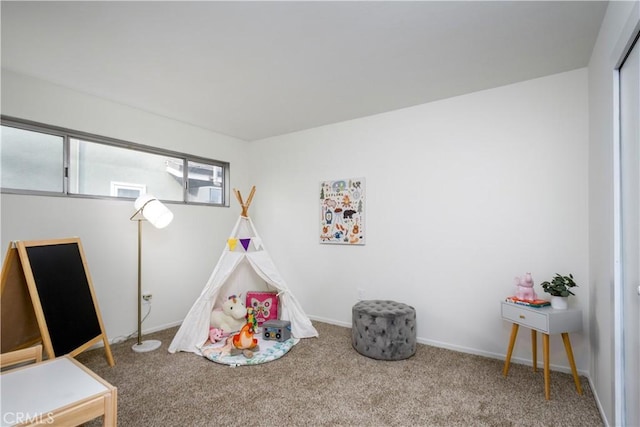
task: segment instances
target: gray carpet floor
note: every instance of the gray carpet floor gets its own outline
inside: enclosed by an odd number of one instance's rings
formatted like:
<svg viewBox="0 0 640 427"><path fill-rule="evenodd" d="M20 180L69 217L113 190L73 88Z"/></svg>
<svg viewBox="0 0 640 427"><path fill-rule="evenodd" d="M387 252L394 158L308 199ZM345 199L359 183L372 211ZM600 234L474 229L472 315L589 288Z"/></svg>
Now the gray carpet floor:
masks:
<svg viewBox="0 0 640 427"><path fill-rule="evenodd" d="M401 361L378 361L360 355L351 346L351 329L313 321L320 338L303 339L280 359L257 366L230 367L218 364L191 353L168 354L167 348L177 329L173 328L148 335L144 339L160 339L163 347L151 353L134 353L131 349L134 340L112 346L116 366L108 367L102 348L81 353L77 359L118 388L118 424L122 426L416 426L603 426L592 391L586 378L581 378L584 395L577 395L572 375L551 371L551 401L544 400L544 383L542 369L535 373L530 366L512 364L507 378L502 375L503 361L419 344L415 356ZM86 426L101 425L97 419Z"/></svg>

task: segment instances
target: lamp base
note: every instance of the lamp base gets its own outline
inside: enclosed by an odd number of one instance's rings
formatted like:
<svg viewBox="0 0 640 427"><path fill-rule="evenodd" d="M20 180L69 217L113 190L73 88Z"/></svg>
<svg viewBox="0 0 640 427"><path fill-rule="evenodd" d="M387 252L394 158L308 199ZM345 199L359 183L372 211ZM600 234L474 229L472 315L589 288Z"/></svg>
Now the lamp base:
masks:
<svg viewBox="0 0 640 427"><path fill-rule="evenodd" d="M161 341L157 340L145 340L147 341L142 341L141 344L137 344L137 343L132 346L132 350L136 352L147 352L155 350L161 346Z"/></svg>

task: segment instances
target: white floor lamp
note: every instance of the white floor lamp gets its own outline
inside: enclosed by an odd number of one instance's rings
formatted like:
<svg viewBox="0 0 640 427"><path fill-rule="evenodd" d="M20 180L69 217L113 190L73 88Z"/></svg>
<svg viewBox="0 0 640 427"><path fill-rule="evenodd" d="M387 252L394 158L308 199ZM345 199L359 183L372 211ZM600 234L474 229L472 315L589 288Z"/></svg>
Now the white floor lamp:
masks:
<svg viewBox="0 0 640 427"><path fill-rule="evenodd" d="M157 228L164 228L172 221L173 215L171 211L154 196L147 194L139 197L135 200L134 205L136 212L131 216L130 220L134 220L138 222L138 321L137 342L131 348L136 352L147 352L152 351L160 347L161 342L157 340L150 340L142 341L142 277L141 273L142 238L142 221L146 220Z"/></svg>

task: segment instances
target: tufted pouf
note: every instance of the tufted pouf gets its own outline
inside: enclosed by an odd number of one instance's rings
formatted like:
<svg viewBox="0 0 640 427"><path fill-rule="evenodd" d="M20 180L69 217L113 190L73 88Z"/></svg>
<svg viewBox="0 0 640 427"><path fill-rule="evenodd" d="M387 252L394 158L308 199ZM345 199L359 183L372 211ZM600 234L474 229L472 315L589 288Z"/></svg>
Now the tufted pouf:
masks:
<svg viewBox="0 0 640 427"><path fill-rule="evenodd" d="M415 327L416 313L414 308L405 304L386 300L367 300L356 303L352 309L352 344L355 350L365 356L376 359L385 360L398 360L405 359L416 353L416 331Z"/></svg>

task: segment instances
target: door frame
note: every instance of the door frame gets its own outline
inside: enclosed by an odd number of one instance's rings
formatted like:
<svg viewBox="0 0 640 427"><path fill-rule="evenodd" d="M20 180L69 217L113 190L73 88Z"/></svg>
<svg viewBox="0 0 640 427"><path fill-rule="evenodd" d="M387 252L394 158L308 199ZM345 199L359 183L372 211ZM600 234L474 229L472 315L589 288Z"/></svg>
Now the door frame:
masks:
<svg viewBox="0 0 640 427"><path fill-rule="evenodd" d="M624 384L625 386L624 357L624 343L623 328L624 324L623 297L624 285L622 277L622 206L621 143L621 137L620 84L620 69L640 36L640 5L636 2L628 20L625 25L612 56L614 64L613 110L614 117L613 124L613 143L614 227L614 343L614 416L616 425L623 425L626 421Z"/></svg>

